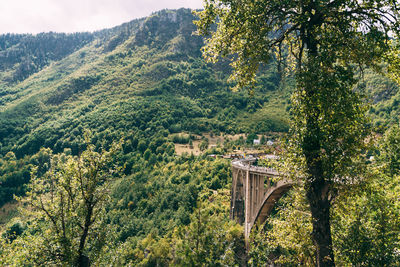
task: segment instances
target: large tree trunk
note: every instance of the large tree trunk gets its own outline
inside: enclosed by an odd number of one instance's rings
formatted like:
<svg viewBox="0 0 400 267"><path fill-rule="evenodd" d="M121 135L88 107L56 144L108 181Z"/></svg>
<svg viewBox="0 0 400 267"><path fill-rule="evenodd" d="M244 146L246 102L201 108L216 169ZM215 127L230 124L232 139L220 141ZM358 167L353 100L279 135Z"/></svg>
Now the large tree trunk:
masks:
<svg viewBox="0 0 400 267"><path fill-rule="evenodd" d="M329 190L329 186L323 179L319 179L311 182L307 187L307 198L309 202L312 216L312 220L313 228L312 237L314 244L316 247L316 261L317 266L334 266L334 258L332 246L331 230L330 225L330 209Z"/></svg>
<svg viewBox="0 0 400 267"><path fill-rule="evenodd" d="M330 225L331 189L331 183L326 180L324 176L322 160L321 159L321 133L317 122L319 115L318 110L314 110L308 118L306 126L306 134L303 145L303 149L306 159L308 176L306 179L305 186L307 198L309 202L312 216L313 231L312 236L313 242L316 248L316 264L318 267L329 266L335 266L334 261L334 256L332 246L332 242Z"/></svg>
<svg viewBox="0 0 400 267"><path fill-rule="evenodd" d="M324 172L324 168L321 156L322 152L321 140L323 140L323 135L319 123L321 112L319 104L321 95L319 90L325 90L321 75L320 63L318 49L318 42L314 32L314 26L322 24L322 20L308 23L302 31L304 41L307 49L308 61L305 68L300 73L299 87L306 91L306 97L302 103L303 109L303 115L306 122L305 127L304 138L302 142L302 147L306 162L307 175L305 183L305 188L311 211L313 228L312 236L313 242L316 248L316 264L318 267L329 266L335 266L330 226L331 184L326 178Z"/></svg>

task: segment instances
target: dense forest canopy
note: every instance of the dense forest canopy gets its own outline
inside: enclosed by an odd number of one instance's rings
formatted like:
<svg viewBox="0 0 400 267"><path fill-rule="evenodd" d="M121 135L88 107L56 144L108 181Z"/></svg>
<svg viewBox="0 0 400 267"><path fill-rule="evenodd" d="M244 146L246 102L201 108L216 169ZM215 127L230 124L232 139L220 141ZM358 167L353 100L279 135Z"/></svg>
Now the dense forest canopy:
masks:
<svg viewBox="0 0 400 267"><path fill-rule="evenodd" d="M261 137L262 143L258 148L269 153L284 151L284 146L267 147L266 138L275 140L288 133L290 112L295 106L290 97L296 87L296 76L275 57L258 69L253 89L230 90L238 83L227 80L232 70L228 59L221 59L215 64L207 63L202 57L203 37L192 34L197 30L192 21L198 19L187 9L160 11L148 17L94 33L21 35L7 34L0 37L0 265L21 266L51 265L178 266L258 266L273 263L315 265L314 246L311 237L312 222L304 191L297 187L277 203L277 207L262 229L253 233L247 256L242 227L229 219L231 176L230 161L216 156L253 148L253 139ZM332 240L336 263L342 265L396 266L399 262L399 163L399 129L392 126L398 123L398 85L383 75L376 74L372 69L366 69L354 88L366 95L371 107L368 113L373 118L368 124L372 129L377 142L366 148L365 179L362 183L354 183L337 195L332 211ZM178 153L179 145L186 146L188 152ZM281 57L289 56L285 50Z"/></svg>

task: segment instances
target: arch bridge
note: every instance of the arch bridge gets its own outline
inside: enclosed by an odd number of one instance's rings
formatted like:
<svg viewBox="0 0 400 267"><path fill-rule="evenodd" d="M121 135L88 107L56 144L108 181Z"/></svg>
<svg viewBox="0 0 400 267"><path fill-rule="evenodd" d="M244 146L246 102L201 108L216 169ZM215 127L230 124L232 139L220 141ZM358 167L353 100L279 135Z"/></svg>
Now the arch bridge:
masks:
<svg viewBox="0 0 400 267"><path fill-rule="evenodd" d="M283 176L280 173L273 169L264 167L259 167L251 165L256 161L255 157L251 159L232 160L232 174L233 176L231 194L231 202L230 215L231 219L236 221L244 226L245 236L246 240L249 238L252 227L256 224L260 224L264 222L270 214L276 202L292 187L294 183L287 179L281 179L274 183L271 178Z"/></svg>

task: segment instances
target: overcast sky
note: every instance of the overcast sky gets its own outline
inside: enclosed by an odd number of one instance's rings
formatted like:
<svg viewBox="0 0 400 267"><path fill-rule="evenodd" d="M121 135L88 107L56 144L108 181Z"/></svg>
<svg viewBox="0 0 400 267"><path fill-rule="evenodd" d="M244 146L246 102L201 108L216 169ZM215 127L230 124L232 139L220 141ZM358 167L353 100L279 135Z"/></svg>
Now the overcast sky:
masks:
<svg viewBox="0 0 400 267"><path fill-rule="evenodd" d="M195 9L202 7L202 0L0 0L0 33L35 33L52 31L59 32L93 31L111 27L127 22L133 19L147 16L156 11L167 8L174 9L185 7Z"/></svg>

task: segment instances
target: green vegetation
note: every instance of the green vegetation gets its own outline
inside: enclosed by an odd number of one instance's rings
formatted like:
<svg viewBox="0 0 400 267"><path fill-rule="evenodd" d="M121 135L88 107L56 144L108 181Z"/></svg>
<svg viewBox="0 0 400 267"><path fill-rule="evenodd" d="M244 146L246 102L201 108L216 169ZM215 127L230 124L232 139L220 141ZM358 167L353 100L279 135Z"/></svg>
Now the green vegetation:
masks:
<svg viewBox="0 0 400 267"><path fill-rule="evenodd" d="M237 83L228 79L232 67L223 58L216 64L209 64L201 58L202 38L192 34L196 29L192 22L195 18L189 9L165 10L114 28L93 33L72 34L0 35L0 210L0 216L6 214L4 209L17 205L19 209L0 219L0 266L62 265L74 266L243 266L248 262L254 266L276 263L287 265L315 265L315 248L311 237L312 221L305 191L300 186L281 199L265 225L253 233L248 256L246 252L242 226L229 219L231 169L230 160L206 156L210 154L222 155L239 148L252 147L253 140L259 137L264 145L271 136L282 136L289 131L289 110L296 106L289 99L296 86L296 79L277 58L257 70L258 75L253 90L239 89L234 92L229 89ZM369 158L360 157L363 178L339 187L332 210L332 243L337 265L397 266L400 262L398 250L400 240L399 169L398 128L385 132L397 119L391 116L399 111L394 101L399 93L397 85L367 69L356 87L371 99L373 122L367 126L379 126L376 130L385 135L381 142L365 151ZM193 146L195 142L202 151L198 157L184 152L180 157L175 152L175 144ZM348 97L344 86L323 102L326 112L334 110L336 97ZM221 142L209 149L214 137L245 133L236 140ZM338 121L333 128L343 133L344 126ZM355 126L350 133L365 134ZM9 206L14 194L19 201ZM332 118L343 117L340 112ZM270 165L268 160L258 163ZM89 129L91 138L84 134Z"/></svg>
<svg viewBox="0 0 400 267"><path fill-rule="evenodd" d="M102 249L103 239L107 237L102 229L104 225L103 220L105 216L105 203L108 198L108 188L112 177L118 175L118 170L111 168L113 161L112 155L119 147L114 145L109 152L102 152L98 153L93 150L94 146L89 144L87 149L79 157L65 156L51 156L50 170L38 177L35 170L26 197L23 201L28 208L23 211L31 220L30 230L40 231L40 234L27 235L29 242L25 243L31 256L20 260L25 264L46 265L57 265L84 266ZM22 235L22 231L13 231L15 224L6 233L7 241L12 242L18 235ZM90 141L87 135L86 140Z"/></svg>
<svg viewBox="0 0 400 267"><path fill-rule="evenodd" d="M124 136L130 142L128 149L135 150L139 142L142 146L152 145L151 149L155 154L158 144L157 138L163 138L172 133L188 132L199 134L212 131L230 133L247 132L254 128L261 132L274 131L284 131L288 129L287 116L276 115L285 109L287 103L281 103L279 96L289 89L280 89L274 66L268 67L260 83L269 85L257 94L250 96L244 91L234 93L230 91L226 81L228 65L211 66L205 63L200 57L201 38L192 36L195 27L192 23L193 17L190 10L181 9L175 12L163 11L148 18L132 22L110 30L105 30L90 36L95 40L87 43L81 42L71 54L59 54L57 59L48 57L49 66L21 81L11 85L0 82L6 89L0 97L0 101L4 106L0 115L0 154L4 156L11 151L23 167L15 171L14 178L9 177L12 172L0 176L4 186L0 191L0 205L10 200L13 194L21 195L25 190L24 184L29 180L31 158L43 147L52 149L54 153L69 151L76 156L85 148L82 136L84 129L91 129L94 135L93 139L96 147L107 147L111 142ZM257 120L248 120L247 117L259 113ZM39 45L47 41L39 38L34 40ZM5 161L4 168L10 168L9 164ZM61 35L60 43L65 36Z"/></svg>

